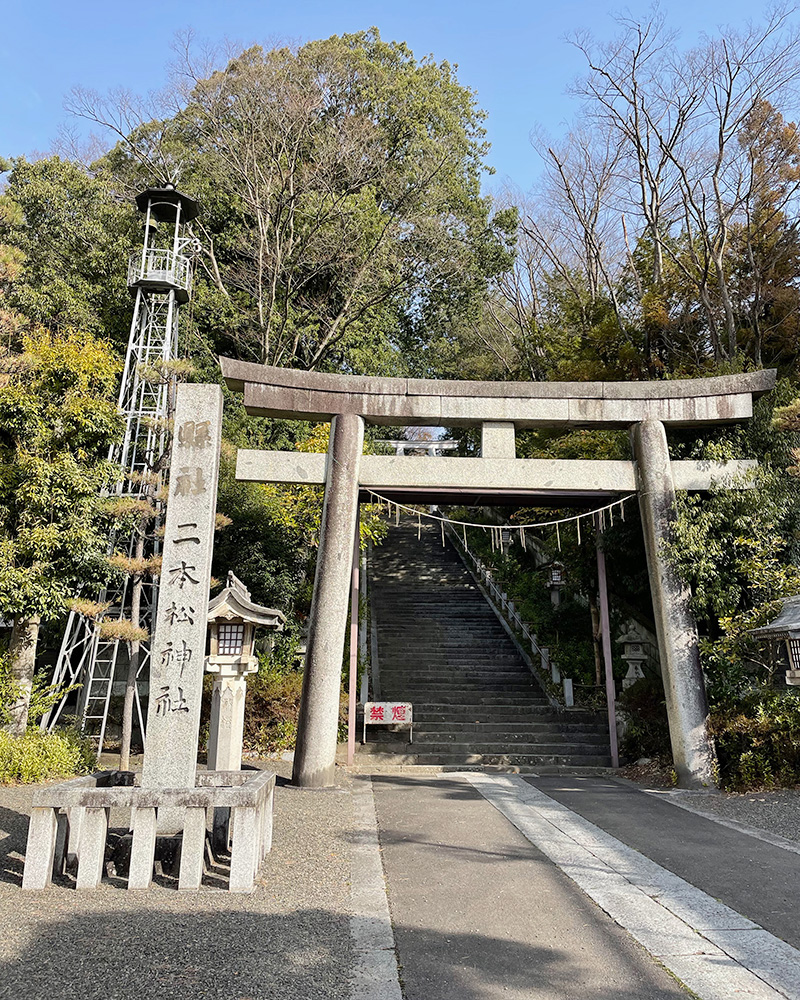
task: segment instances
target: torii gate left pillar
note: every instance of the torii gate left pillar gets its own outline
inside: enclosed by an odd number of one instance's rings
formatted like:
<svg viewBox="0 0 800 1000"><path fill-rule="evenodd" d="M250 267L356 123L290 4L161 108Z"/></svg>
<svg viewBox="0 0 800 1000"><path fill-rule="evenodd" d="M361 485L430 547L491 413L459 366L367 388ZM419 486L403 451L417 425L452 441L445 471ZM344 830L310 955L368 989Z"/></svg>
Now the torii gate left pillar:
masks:
<svg viewBox="0 0 800 1000"><path fill-rule="evenodd" d="M326 464L324 500L310 621L293 771L293 783L305 787L325 787L333 784L337 741L342 662L344 651L355 533L358 525L359 470L364 438L364 419L352 412L333 416Z"/></svg>

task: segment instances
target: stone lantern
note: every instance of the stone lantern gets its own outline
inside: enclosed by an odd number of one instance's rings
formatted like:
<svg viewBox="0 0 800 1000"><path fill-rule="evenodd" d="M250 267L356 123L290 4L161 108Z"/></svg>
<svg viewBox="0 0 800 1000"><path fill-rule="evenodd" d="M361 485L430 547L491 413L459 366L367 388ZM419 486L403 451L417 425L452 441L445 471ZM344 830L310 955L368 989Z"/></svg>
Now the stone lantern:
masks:
<svg viewBox="0 0 800 1000"><path fill-rule="evenodd" d="M551 598L552 604L557 607L561 602L561 591L565 583L565 576L563 563L556 561L551 564L548 570L548 578L547 583Z"/></svg>
<svg viewBox="0 0 800 1000"><path fill-rule="evenodd" d="M224 590L209 603L208 619L210 633L209 654L206 659L206 671L216 675L214 679L208 748L208 769L218 771L240 771L243 738L244 714L247 676L258 670L258 660L255 654L255 631L258 627L271 629L273 633L284 629L285 616L279 611L254 604L250 598L250 593L244 585L233 573L229 572Z"/></svg>
<svg viewBox="0 0 800 1000"><path fill-rule="evenodd" d="M784 600L782 608L778 616L771 622L760 628L750 630L750 634L757 638L775 640L785 640L789 667L784 677L788 686L800 686L800 595L795 595Z"/></svg>
<svg viewBox="0 0 800 1000"><path fill-rule="evenodd" d="M626 689L645 677L644 665L648 662L649 656L647 644L636 631L630 630L615 640L623 646L621 657L628 665L628 670L622 682L622 689Z"/></svg>

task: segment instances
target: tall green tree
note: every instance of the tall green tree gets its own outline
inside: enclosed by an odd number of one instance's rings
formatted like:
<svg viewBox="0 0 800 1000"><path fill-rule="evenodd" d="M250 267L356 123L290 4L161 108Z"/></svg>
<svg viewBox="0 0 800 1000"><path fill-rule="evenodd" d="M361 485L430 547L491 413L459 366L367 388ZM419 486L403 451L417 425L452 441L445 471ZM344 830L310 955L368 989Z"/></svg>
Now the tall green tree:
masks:
<svg viewBox="0 0 800 1000"><path fill-rule="evenodd" d="M14 257L14 284L7 290L7 304L26 320L15 325L17 332L42 325L52 330L81 329L125 347L130 323L130 297L126 284L126 262L138 239L139 220L133 203L119 196L109 173L100 169L90 173L77 163L52 156L31 163L20 157L2 165L10 169L0 203L0 241Z"/></svg>
<svg viewBox="0 0 800 1000"><path fill-rule="evenodd" d="M375 30L308 43L296 50L249 48L206 77L197 73L187 58L184 109L171 120L146 122L129 132L130 119L92 95L76 95L74 110L116 129L122 142L105 160L110 170L132 186L169 175L202 201L203 211L194 228L202 244L194 299L197 328L213 332L216 349L235 350L241 357L289 367L401 370L398 342L423 345L462 316L476 310L490 277L508 268L514 220L508 213L493 214L491 201L479 192L488 146L474 93L459 83L452 65L414 57L405 44L384 42Z"/></svg>
<svg viewBox="0 0 800 1000"><path fill-rule="evenodd" d="M26 728L40 622L61 616L68 601L86 585L99 585L108 575L107 554L108 522L107 503L101 494L116 481L119 469L106 459L109 447L122 429L116 406L116 385L120 364L107 344L82 332L51 333L43 331L25 335L21 352L4 351L0 363L0 612L14 621L8 657L19 696L12 710L11 732L20 736Z"/></svg>

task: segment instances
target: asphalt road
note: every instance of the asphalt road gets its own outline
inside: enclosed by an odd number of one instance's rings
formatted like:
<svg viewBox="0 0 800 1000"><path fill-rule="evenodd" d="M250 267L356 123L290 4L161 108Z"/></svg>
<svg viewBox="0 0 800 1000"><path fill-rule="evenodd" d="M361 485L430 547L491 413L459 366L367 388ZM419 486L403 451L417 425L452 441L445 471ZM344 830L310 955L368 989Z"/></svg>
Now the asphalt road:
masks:
<svg viewBox="0 0 800 1000"><path fill-rule="evenodd" d="M674 1000L688 995L672 977L467 783L461 778L387 776L372 776L382 852L405 1000L629 1000Z"/></svg>
<svg viewBox="0 0 800 1000"><path fill-rule="evenodd" d="M794 947L800 948L800 927L797 917L800 894L800 856L682 809L633 787L606 778L555 777L528 777L528 782L626 844L758 924Z"/></svg>

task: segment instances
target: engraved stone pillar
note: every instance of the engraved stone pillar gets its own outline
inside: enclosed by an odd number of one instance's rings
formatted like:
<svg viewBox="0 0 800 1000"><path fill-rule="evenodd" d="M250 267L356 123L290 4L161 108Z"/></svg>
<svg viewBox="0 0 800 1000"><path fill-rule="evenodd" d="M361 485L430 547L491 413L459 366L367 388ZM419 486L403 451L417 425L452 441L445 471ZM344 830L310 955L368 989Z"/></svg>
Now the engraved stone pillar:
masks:
<svg viewBox="0 0 800 1000"><path fill-rule="evenodd" d="M194 788L196 768L219 465L222 413L222 390L218 385L179 385L174 422L175 431L170 469L169 489L156 627L150 670L150 690L142 783L143 787ZM183 810L163 809L158 814L159 834L178 833L182 828Z"/></svg>
<svg viewBox="0 0 800 1000"><path fill-rule="evenodd" d="M696 625L689 606L690 592L671 568L662 550L669 538L675 498L669 455L664 425L658 420L645 420L635 426L632 435L636 464L638 492L644 536L673 755L679 786L687 788L715 786L715 760L713 746L707 730L707 705L703 678L699 662Z"/></svg>
<svg viewBox="0 0 800 1000"><path fill-rule="evenodd" d="M307 787L323 787L333 785L337 737L340 689L354 540L358 515L358 480L364 433L364 420L356 414L341 414L333 417L326 467L325 494L307 647L293 776L294 784Z"/></svg>
<svg viewBox="0 0 800 1000"><path fill-rule="evenodd" d="M229 674L221 673L214 679L209 733L207 765L209 770L236 771L241 769L241 764L247 675L235 671Z"/></svg>

